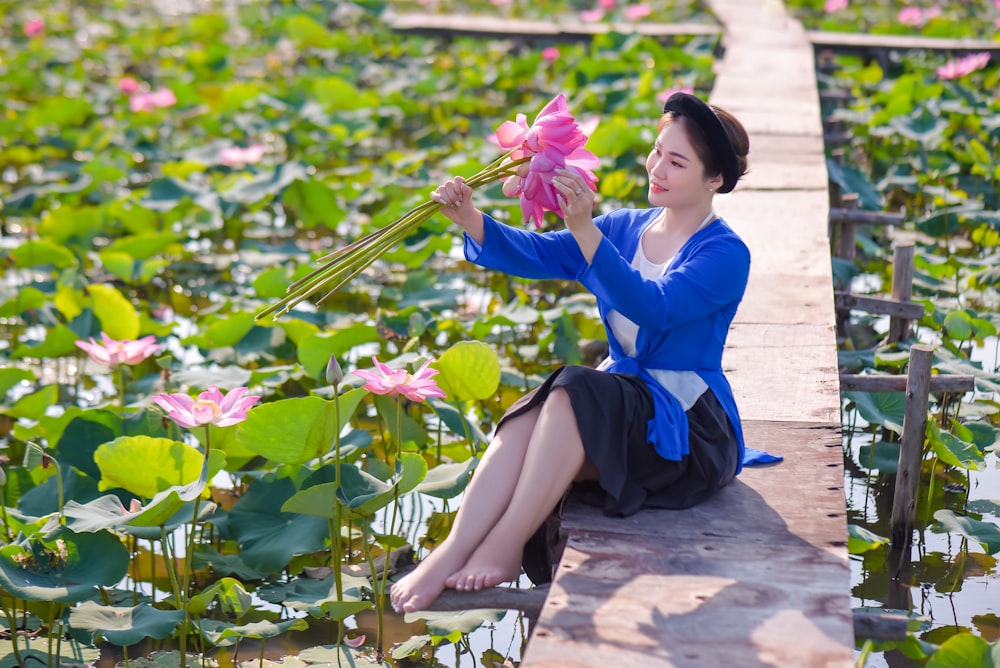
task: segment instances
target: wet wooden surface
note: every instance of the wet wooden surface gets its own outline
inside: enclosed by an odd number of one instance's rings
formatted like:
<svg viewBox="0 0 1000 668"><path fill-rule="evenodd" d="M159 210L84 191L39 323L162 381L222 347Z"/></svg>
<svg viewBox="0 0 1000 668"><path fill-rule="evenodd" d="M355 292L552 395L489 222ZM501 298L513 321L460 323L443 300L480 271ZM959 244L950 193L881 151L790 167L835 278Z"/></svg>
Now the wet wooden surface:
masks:
<svg viewBox="0 0 1000 668"><path fill-rule="evenodd" d="M806 33L775 0L708 0L712 10L724 25L724 49L710 101L737 114L751 135L751 173L731 195L717 197L717 209L749 244L753 258L748 292L732 326L723 362L741 410L748 446L786 457L782 463L746 468L735 483L704 504L685 511L645 511L626 519L610 519L587 507L571 506L564 523L568 544L522 660L523 668L632 666L847 667L853 665L853 637L839 413L839 393L828 225L829 201L813 50Z"/></svg>

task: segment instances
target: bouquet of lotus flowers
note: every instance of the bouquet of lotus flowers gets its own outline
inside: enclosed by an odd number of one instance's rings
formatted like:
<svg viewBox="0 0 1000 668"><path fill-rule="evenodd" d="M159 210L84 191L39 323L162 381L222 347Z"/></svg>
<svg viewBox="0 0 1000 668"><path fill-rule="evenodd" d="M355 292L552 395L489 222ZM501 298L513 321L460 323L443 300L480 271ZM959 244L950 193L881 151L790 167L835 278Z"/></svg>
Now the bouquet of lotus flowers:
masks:
<svg viewBox="0 0 1000 668"><path fill-rule="evenodd" d="M509 151L465 181L472 189L504 178L503 193L510 197L518 197L527 223L533 221L539 229L546 210L562 215L552 181L558 169L576 170L596 193L597 178L592 170L598 166L600 160L584 147L589 137L587 130L568 112L565 96L560 94L543 107L529 127L525 115L519 113L514 121L505 121L496 129L496 144ZM444 205L431 200L416 207L389 224L317 260L322 266L289 286L285 297L255 315L258 320L272 314L277 318L310 297L323 293L316 303L321 303L438 212Z"/></svg>

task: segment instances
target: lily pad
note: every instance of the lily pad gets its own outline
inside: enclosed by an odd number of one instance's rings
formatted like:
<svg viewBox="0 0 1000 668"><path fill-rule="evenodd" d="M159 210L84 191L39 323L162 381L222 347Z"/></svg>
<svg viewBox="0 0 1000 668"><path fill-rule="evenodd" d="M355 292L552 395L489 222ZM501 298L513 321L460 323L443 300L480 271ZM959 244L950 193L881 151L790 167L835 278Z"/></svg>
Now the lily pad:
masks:
<svg viewBox="0 0 1000 668"><path fill-rule="evenodd" d="M104 606L91 601L84 601L70 610L68 621L71 628L91 632L92 642L96 643L103 640L117 646L129 646L137 643L146 638L162 639L172 635L178 626L184 622L185 616L183 610L161 610L146 604L130 607Z"/></svg>
<svg viewBox="0 0 1000 668"><path fill-rule="evenodd" d="M130 561L129 551L115 534L105 531L90 533L76 533L65 527L45 536L35 535L21 544L9 544L0 549L0 582L11 595L28 600L72 603L88 599L96 594L98 585L108 587L117 583L127 573Z"/></svg>

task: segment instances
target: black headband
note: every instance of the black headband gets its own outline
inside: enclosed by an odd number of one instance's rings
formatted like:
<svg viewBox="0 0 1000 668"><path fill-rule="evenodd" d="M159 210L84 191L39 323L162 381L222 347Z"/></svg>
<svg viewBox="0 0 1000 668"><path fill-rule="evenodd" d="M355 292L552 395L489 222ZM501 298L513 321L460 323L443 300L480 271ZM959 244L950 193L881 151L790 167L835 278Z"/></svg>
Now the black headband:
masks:
<svg viewBox="0 0 1000 668"><path fill-rule="evenodd" d="M682 92L676 92L668 98L663 108L663 113L670 112L677 116L687 117L699 126L723 178L723 184L717 191L724 194L732 191L741 175L738 158L723 124L715 112L704 102L696 96Z"/></svg>

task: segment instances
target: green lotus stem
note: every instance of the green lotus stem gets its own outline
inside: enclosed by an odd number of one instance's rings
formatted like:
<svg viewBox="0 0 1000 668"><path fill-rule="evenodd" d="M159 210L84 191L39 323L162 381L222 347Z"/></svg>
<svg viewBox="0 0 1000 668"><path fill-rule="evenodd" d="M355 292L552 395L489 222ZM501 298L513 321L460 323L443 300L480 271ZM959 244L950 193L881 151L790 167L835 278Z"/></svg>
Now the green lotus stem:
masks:
<svg viewBox="0 0 1000 668"><path fill-rule="evenodd" d="M255 315L255 319L259 320L271 314L276 318L288 312L298 304L325 289L329 289L317 303L322 302L363 271L387 251L405 238L444 206L439 203L430 200L419 205L394 221L337 250L318 259L323 265L289 285L287 295ZM465 180L471 188L476 188L501 178L515 175L519 166L531 159L527 157L511 161L509 153L499 158L482 170Z"/></svg>
<svg viewBox="0 0 1000 668"><path fill-rule="evenodd" d="M47 635L47 662L48 668L52 668L52 648L54 627L50 627L49 632ZM48 605L50 619L54 619L54 602L50 601Z"/></svg>
<svg viewBox="0 0 1000 668"><path fill-rule="evenodd" d="M125 370L123 365L120 365L118 370L119 382L119 405L124 434L127 435L127 422L125 414L125 392L126 388L125 377Z"/></svg>
<svg viewBox="0 0 1000 668"><path fill-rule="evenodd" d="M193 513L187 544L184 564L183 583L181 587L179 602L182 606L185 622L179 639L180 661L181 668L186 668L187 626L188 618L187 603L191 577L193 569L193 557L196 538L196 533L201 497L200 492L194 500ZM207 468L210 451L210 425L205 424L205 457L203 465Z"/></svg>
<svg viewBox="0 0 1000 668"><path fill-rule="evenodd" d="M61 645L62 639L64 632L64 623L61 619L57 621L59 628L59 632L56 639L56 656L57 668L61 663Z"/></svg>
<svg viewBox="0 0 1000 668"><path fill-rule="evenodd" d="M19 651L17 640L17 628L15 615L5 606L3 606L3 612L7 620L11 635L10 639L11 643L12 651L15 657L17 665L21 666L25 665Z"/></svg>
<svg viewBox="0 0 1000 668"><path fill-rule="evenodd" d="M180 601L180 591L176 573L176 564L169 554L168 537L164 523L160 525L161 537L161 542L163 546L164 555L172 590L176 601Z"/></svg>
<svg viewBox="0 0 1000 668"><path fill-rule="evenodd" d="M383 625L385 598L392 546L388 538L394 531L399 504L399 481L397 480L393 489L393 505L389 525L385 534L387 538L384 546L385 554L381 583L376 594L377 617L378 627L378 650L380 654L382 650ZM396 431L395 456L394 461L390 462L390 466L394 471L396 462L400 461L402 452L401 426L402 422L402 403L398 394L395 396L396 408ZM378 579L373 570L373 578Z"/></svg>
<svg viewBox="0 0 1000 668"><path fill-rule="evenodd" d="M373 580L373 589L375 589L374 603L375 603L377 619L377 630L376 649L377 659L380 660L384 654L383 647L383 607L381 604L381 596L378 585L379 580L376 574L376 570L369 545L368 524L362 522L362 533L363 539L362 548L365 560L369 567L369 571Z"/></svg>
<svg viewBox="0 0 1000 668"><path fill-rule="evenodd" d="M341 463L340 422L340 412L338 390L338 383L334 383L335 432L334 437L335 459L335 475L334 520L336 531L331 534L334 545L334 581L338 601L343 601L343 592L342 575L340 565L342 560L341 527L341 503L337 495L340 491L341 483L340 467ZM343 625L341 622L338 626L338 645L342 637Z"/></svg>

